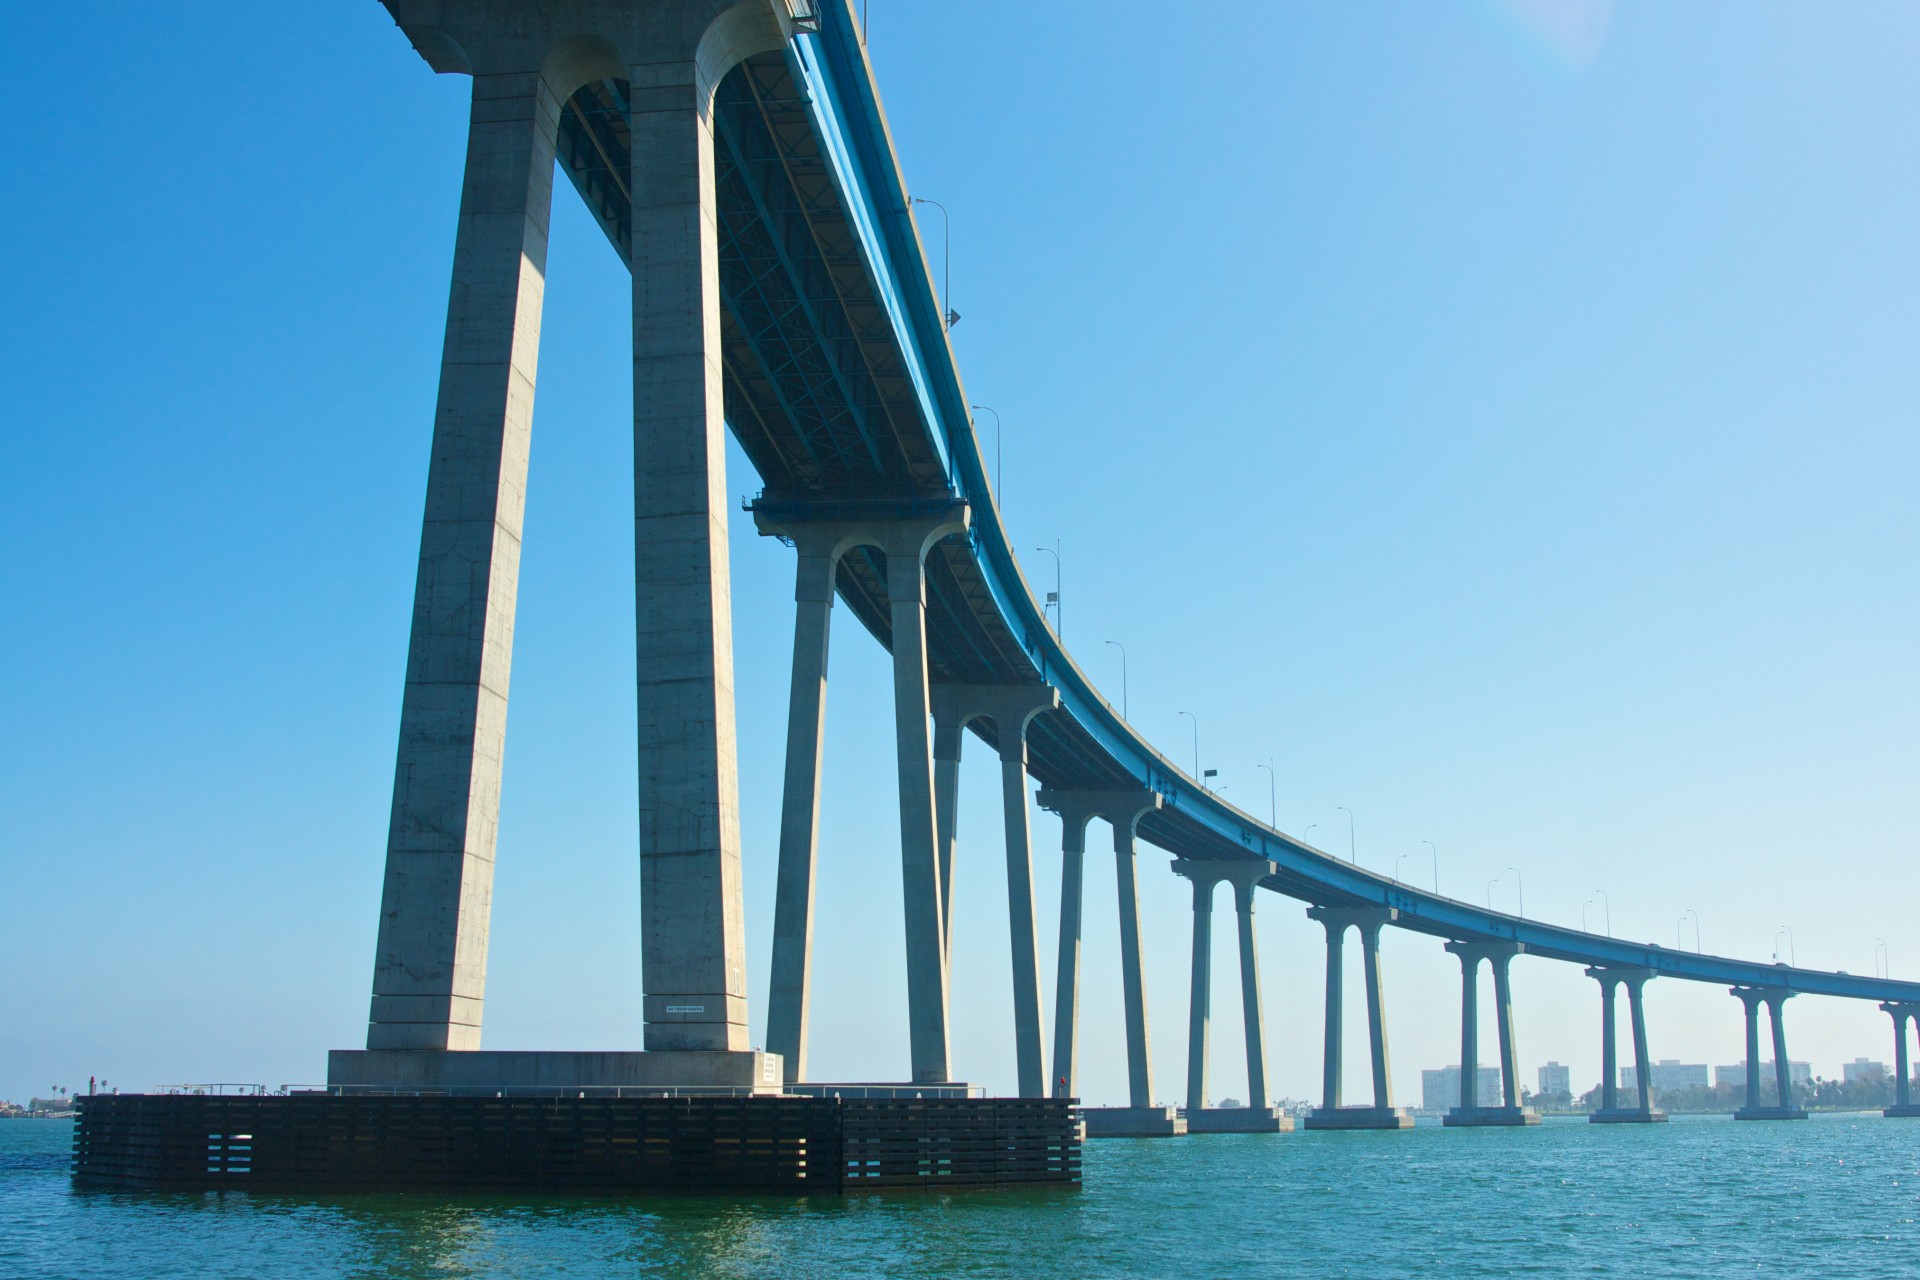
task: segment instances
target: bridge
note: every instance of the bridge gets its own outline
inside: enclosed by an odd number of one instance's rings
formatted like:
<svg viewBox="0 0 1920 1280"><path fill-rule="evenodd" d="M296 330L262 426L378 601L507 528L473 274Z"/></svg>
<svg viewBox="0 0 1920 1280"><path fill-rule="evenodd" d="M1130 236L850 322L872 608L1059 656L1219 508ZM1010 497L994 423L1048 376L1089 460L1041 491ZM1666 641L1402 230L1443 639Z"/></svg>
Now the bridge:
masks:
<svg viewBox="0 0 1920 1280"><path fill-rule="evenodd" d="M1062 644L1007 542L907 186L850 0L384 0L401 29L434 71L472 77L473 106L413 618L367 1048L333 1055L332 1083L505 1083L606 1069L629 1081L808 1088L810 965L828 656L837 604L893 656L911 1085L931 1093L952 1085L949 998L955 791L968 736L996 755L1003 779L1016 1056L1021 1095L1075 1097L1085 836L1095 818L1110 826L1116 865L1131 1106L1089 1116L1090 1133L1285 1127L1269 1102L1253 916L1262 891L1305 903L1328 937L1324 1098L1309 1127L1397 1129L1411 1122L1392 1099L1378 938L1389 927L1439 938L1462 965L1462 1096L1448 1124L1520 1126L1536 1119L1520 1100L1508 968L1518 955L1582 966L1601 992L1605 1122L1655 1121L1643 988L1658 979L1726 986L1746 1011L1746 1119L1795 1118L1783 1007L1797 995L1876 1001L1894 1021L1899 1114L1913 1115L1908 1048L1920 985L1638 944L1498 912L1365 871L1231 805L1152 746L1096 687ZM565 174L633 274L636 573L645 1051L595 1066L480 1050L492 871L552 175ZM765 1053L750 1049L743 934L723 437L729 428L760 475L756 527L795 548L796 617ZM1186 1117L1153 1105L1138 895L1191 890L1195 904ZM1230 1116L1206 1107L1213 901L1229 884L1239 936L1249 1104ZM1027 800L1032 786L1064 824L1054 1003L1044 1008ZM1350 928L1361 937L1373 1096L1360 1106L1342 1104L1343 939ZM1476 1095L1480 966L1491 967L1502 1102L1488 1107ZM1626 988L1637 1093L1619 1097L1616 992ZM1142 843L1171 854L1173 877L1141 870ZM1777 1078L1760 1080L1762 1009Z"/></svg>

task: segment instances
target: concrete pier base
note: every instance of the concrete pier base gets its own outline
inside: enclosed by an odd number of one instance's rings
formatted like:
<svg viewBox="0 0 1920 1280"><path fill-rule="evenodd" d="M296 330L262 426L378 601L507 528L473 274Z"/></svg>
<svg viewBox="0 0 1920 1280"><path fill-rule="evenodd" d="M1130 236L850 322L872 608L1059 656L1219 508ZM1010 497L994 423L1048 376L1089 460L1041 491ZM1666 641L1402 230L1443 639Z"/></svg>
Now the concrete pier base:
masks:
<svg viewBox="0 0 1920 1280"><path fill-rule="evenodd" d="M1906 1104L1904 1105L1896 1105L1885 1109L1882 1115L1888 1118L1920 1118L1920 1104Z"/></svg>
<svg viewBox="0 0 1920 1280"><path fill-rule="evenodd" d="M1589 1123L1602 1124L1666 1123L1669 1116L1661 1110L1617 1107L1608 1109L1597 1110L1589 1115Z"/></svg>
<svg viewBox="0 0 1920 1280"><path fill-rule="evenodd" d="M527 1095L617 1089L622 1091L775 1095L782 1092L781 1055L754 1051L593 1052L533 1051L335 1050L328 1053L328 1088L370 1092Z"/></svg>
<svg viewBox="0 0 1920 1280"><path fill-rule="evenodd" d="M1304 1128L1308 1130L1399 1130L1414 1128L1414 1118L1403 1109L1377 1107L1355 1106L1317 1109L1305 1117Z"/></svg>
<svg viewBox="0 0 1920 1280"><path fill-rule="evenodd" d="M1445 1127L1520 1127L1540 1124L1540 1116L1528 1107L1495 1107L1453 1108L1441 1119Z"/></svg>
<svg viewBox="0 0 1920 1280"><path fill-rule="evenodd" d="M1757 1120L1806 1120L1809 1114L1803 1109L1792 1107L1775 1107L1743 1107L1735 1112L1733 1118L1740 1121Z"/></svg>
<svg viewBox="0 0 1920 1280"><path fill-rule="evenodd" d="M1285 1133L1295 1131L1294 1119L1276 1107L1236 1107L1232 1108L1207 1108L1196 1111L1188 1108L1183 1114L1188 1133Z"/></svg>
<svg viewBox="0 0 1920 1280"><path fill-rule="evenodd" d="M1187 1122L1173 1107L1126 1107L1082 1108L1081 1113L1086 1138L1159 1137L1183 1136L1189 1132Z"/></svg>

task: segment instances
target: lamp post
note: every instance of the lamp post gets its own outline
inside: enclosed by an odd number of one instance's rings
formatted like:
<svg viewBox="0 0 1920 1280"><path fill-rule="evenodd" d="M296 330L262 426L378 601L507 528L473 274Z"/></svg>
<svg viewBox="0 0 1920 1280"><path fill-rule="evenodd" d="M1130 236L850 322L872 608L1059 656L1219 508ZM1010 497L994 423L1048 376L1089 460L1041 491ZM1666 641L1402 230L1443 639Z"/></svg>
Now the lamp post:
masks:
<svg viewBox="0 0 1920 1280"><path fill-rule="evenodd" d="M1785 933L1789 940L1790 963L1793 968L1797 968L1797 955L1795 951L1795 942L1792 929L1788 926L1783 924L1776 932L1775 943L1775 957L1777 962L1777 941L1781 933Z"/></svg>
<svg viewBox="0 0 1920 1280"><path fill-rule="evenodd" d="M1402 854L1397 856L1395 863L1393 878L1396 882L1401 882L1400 874L1400 867L1408 855Z"/></svg>
<svg viewBox="0 0 1920 1280"><path fill-rule="evenodd" d="M1355 828L1353 811L1345 805L1336 807L1346 812L1349 819L1350 835L1350 862L1357 865L1357 846L1355 838Z"/></svg>
<svg viewBox="0 0 1920 1280"><path fill-rule="evenodd" d="M1264 769L1269 773L1270 787L1270 826L1277 828L1277 785L1276 776L1271 759L1267 764L1257 764L1256 768Z"/></svg>
<svg viewBox="0 0 1920 1280"><path fill-rule="evenodd" d="M1437 895L1439 891L1437 868L1437 846L1431 840L1423 840L1422 843L1428 846L1432 854L1434 890Z"/></svg>
<svg viewBox="0 0 1920 1280"><path fill-rule="evenodd" d="M1606 936L1611 938L1610 907L1610 899L1604 890L1596 889L1595 894L1603 903L1606 926Z"/></svg>
<svg viewBox="0 0 1920 1280"><path fill-rule="evenodd" d="M1876 977L1890 978L1890 960L1886 940L1882 938L1876 938L1875 955Z"/></svg>
<svg viewBox="0 0 1920 1280"><path fill-rule="evenodd" d="M1524 883L1521 874L1517 868L1510 866L1508 870L1515 874L1516 880L1518 915L1524 919Z"/></svg>
<svg viewBox="0 0 1920 1280"><path fill-rule="evenodd" d="M1118 648L1122 659L1122 681L1123 697L1122 720L1128 720L1128 692L1127 653L1124 645L1112 640L1107 640L1102 643Z"/></svg>
<svg viewBox="0 0 1920 1280"><path fill-rule="evenodd" d="M1177 714L1188 717L1192 721L1193 739L1193 756L1194 760L1193 773L1194 780L1199 781L1201 776L1197 718L1192 712L1182 710Z"/></svg>
<svg viewBox="0 0 1920 1280"><path fill-rule="evenodd" d="M1582 902L1581 931L1587 933L1587 913L1594 899L1590 898Z"/></svg>
<svg viewBox="0 0 1920 1280"><path fill-rule="evenodd" d="M1311 823L1302 831L1301 841L1306 844L1306 838L1308 833L1317 828L1318 823Z"/></svg>
<svg viewBox="0 0 1920 1280"><path fill-rule="evenodd" d="M1497 876L1487 882L1486 897L1488 909L1492 911L1492 888L1499 882Z"/></svg>
<svg viewBox="0 0 1920 1280"><path fill-rule="evenodd" d="M1040 547L1035 550L1054 556L1056 563L1056 588L1049 596L1047 603L1053 605L1055 612L1054 624L1057 637L1064 639L1062 592L1062 571L1061 560L1057 539L1055 548Z"/></svg>
<svg viewBox="0 0 1920 1280"><path fill-rule="evenodd" d="M1697 910L1690 907L1683 915L1682 921L1691 916L1694 925L1695 941L1695 950L1697 955L1702 952L1700 937L1700 922Z"/></svg>
<svg viewBox="0 0 1920 1280"><path fill-rule="evenodd" d="M1002 461L1002 426L1000 416L992 407L977 404L969 406L971 410L988 412L994 415L996 426L996 450L995 465L992 483L992 490L998 507L1003 513L1005 508L1004 499Z"/></svg>
<svg viewBox="0 0 1920 1280"><path fill-rule="evenodd" d="M931 205L940 210L943 220L943 278L941 303L944 309L943 323L948 331L960 320L959 314L952 309L950 295L950 217L944 205L937 201L920 197L912 197L912 203Z"/></svg>

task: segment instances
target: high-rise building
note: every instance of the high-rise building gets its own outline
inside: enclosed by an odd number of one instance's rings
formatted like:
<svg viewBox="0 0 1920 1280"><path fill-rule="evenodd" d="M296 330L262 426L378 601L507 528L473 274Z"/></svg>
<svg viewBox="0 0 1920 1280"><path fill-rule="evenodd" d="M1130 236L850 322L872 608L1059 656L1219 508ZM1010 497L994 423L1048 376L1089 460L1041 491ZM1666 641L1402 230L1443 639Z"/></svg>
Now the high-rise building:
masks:
<svg viewBox="0 0 1920 1280"><path fill-rule="evenodd" d="M1886 1064L1862 1058L1856 1058L1851 1062L1842 1064L1843 1082L1849 1084L1861 1081L1884 1079L1890 1074Z"/></svg>
<svg viewBox="0 0 1920 1280"><path fill-rule="evenodd" d="M1714 1067L1715 1086L1728 1086L1744 1089L1746 1081L1746 1064L1744 1060L1734 1064ZM1810 1063L1790 1060L1789 1065L1790 1082L1795 1086L1811 1083ZM1772 1059L1763 1059L1760 1064L1760 1081L1763 1091L1773 1088L1774 1070Z"/></svg>
<svg viewBox="0 0 1920 1280"><path fill-rule="evenodd" d="M1705 1089L1709 1083L1709 1067L1705 1064L1686 1064L1670 1058L1653 1064L1651 1070L1651 1085L1656 1092L1675 1092L1696 1087ZM1625 1090L1638 1090L1637 1069L1633 1066L1620 1067L1620 1087Z"/></svg>
<svg viewBox="0 0 1920 1280"><path fill-rule="evenodd" d="M1422 1071L1422 1109L1429 1112L1443 1112L1458 1106L1460 1101L1460 1067L1456 1064L1440 1069ZM1500 1073L1497 1067L1478 1067L1476 1089L1478 1105L1485 1107L1501 1106L1505 1102Z"/></svg>
<svg viewBox="0 0 1920 1280"><path fill-rule="evenodd" d="M1563 1094L1572 1095L1570 1068L1555 1061L1551 1061L1538 1068L1539 1091L1542 1095Z"/></svg>

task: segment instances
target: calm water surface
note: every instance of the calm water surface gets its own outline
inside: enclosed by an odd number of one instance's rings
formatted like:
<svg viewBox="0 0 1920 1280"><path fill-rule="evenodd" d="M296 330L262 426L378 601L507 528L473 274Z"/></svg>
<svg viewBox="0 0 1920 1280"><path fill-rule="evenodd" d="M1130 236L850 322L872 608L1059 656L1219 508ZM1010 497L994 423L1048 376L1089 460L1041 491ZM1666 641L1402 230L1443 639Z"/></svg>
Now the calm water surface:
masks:
<svg viewBox="0 0 1920 1280"><path fill-rule="evenodd" d="M1802 1124L1744 1124L1708 1117L1643 1128L1551 1121L1534 1130L1230 1136L1089 1144L1081 1192L858 1196L843 1200L592 1200L504 1197L73 1194L67 1182L68 1123L0 1120L0 1277L701 1277L1053 1277L1452 1276L1920 1276L1920 1121L1822 1115Z"/></svg>

